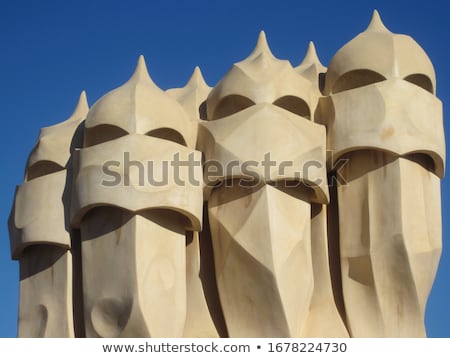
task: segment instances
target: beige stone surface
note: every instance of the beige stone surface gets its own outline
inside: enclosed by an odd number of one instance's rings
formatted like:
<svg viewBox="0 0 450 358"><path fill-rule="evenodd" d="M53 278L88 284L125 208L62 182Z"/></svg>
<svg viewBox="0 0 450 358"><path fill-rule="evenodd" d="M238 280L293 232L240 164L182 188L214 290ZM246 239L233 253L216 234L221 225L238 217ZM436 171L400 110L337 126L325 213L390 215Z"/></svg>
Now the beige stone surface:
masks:
<svg viewBox="0 0 450 358"><path fill-rule="evenodd" d="M211 298L207 294L207 286L210 285L213 277L209 271L205 273L204 262L202 265L201 252L201 240L210 240L210 237L201 236L199 231L188 232L186 234L186 274L187 296L187 305L186 320L183 335L183 337L219 337L219 332L214 321L213 316L221 315L216 308L212 307ZM199 67L196 67L186 85L182 88L175 88L165 91L179 102L191 118L199 122L206 118L206 99L212 88L205 81ZM208 254L204 252L204 257Z"/></svg>
<svg viewBox="0 0 450 358"><path fill-rule="evenodd" d="M15 202L10 220L11 246L12 256L16 259L20 258L25 248L32 245L45 245L51 244L69 249L71 245L69 233L66 226L66 213L63 200L67 174L66 169L61 171L39 177L25 183L18 187L16 193ZM51 201L53 205L47 205ZM48 230L51 226L52 230Z"/></svg>
<svg viewBox="0 0 450 358"><path fill-rule="evenodd" d="M231 69L213 89L208 97L207 106L207 115L209 120L220 118L230 115L258 103L272 103L293 112L298 115L308 118L311 116L310 100L312 83L297 73L288 61L275 58L268 45L265 33L261 32L256 46L252 53L244 60L233 65Z"/></svg>
<svg viewBox="0 0 450 358"><path fill-rule="evenodd" d="M321 62L318 56L314 42L310 40L304 59L295 69L299 74L306 78L313 83L313 86L318 86L319 82L319 76L321 73L324 74L326 73L327 69Z"/></svg>
<svg viewBox="0 0 450 358"><path fill-rule="evenodd" d="M208 337L210 338L219 337L219 333L213 320L211 312L214 308L209 306L206 297L205 278L202 279L202 269L200 240L201 240L199 232L187 233L186 254L186 274L187 296L187 306L186 319L183 336L189 338L203 338Z"/></svg>
<svg viewBox="0 0 450 358"><path fill-rule="evenodd" d="M176 99L183 107L190 117L198 120L202 119L206 119L206 100L211 90L211 88L205 81L199 67L196 67L191 77L185 87L181 88L175 88L167 90L167 93Z"/></svg>
<svg viewBox="0 0 450 358"><path fill-rule="evenodd" d="M321 164L325 163L325 127L312 122L272 104L259 103L223 119L200 123L198 148L204 153L205 160L214 160L221 164L222 171L217 174L211 170L211 174L205 177L205 183L211 185L218 181L231 177L248 181L252 180L266 182L289 181L302 181L307 183L312 192L311 201L325 203L329 200L326 179L326 168ZM238 162L242 165L228 165L233 162ZM242 163L248 163L247 169ZM273 162L270 166L262 163L268 163ZM252 143L248 147L245 143Z"/></svg>
<svg viewBox="0 0 450 358"><path fill-rule="evenodd" d="M104 95L89 109L84 91L73 114L65 121L43 129L26 165L25 182L17 187L9 222L12 258L20 261L19 337L426 337L424 318L428 296L434 281L442 249L440 178L444 176L446 155L441 102L436 96L436 77L429 57L411 37L389 32L376 10L367 29L337 51L326 68L320 61L313 41L308 45L304 59L294 68L289 61L275 58L262 31L249 57L234 64L218 83L210 88L197 66L184 87L161 90L151 79L142 55L130 80Z"/></svg>
<svg viewBox="0 0 450 358"><path fill-rule="evenodd" d="M53 172L64 169L71 155L71 148L76 144L76 131L80 129L81 122L85 119L89 109L85 92L83 91L80 96L78 103L72 115L66 120L53 126L42 128L37 142L29 157L26 170L25 179L28 180Z"/></svg>
<svg viewBox="0 0 450 358"><path fill-rule="evenodd" d="M117 208L104 207L91 210L81 222L83 273L83 290L86 331L86 337L182 337L186 316L185 237L184 221L179 215L151 210L135 214Z"/></svg>
<svg viewBox="0 0 450 358"><path fill-rule="evenodd" d="M73 307L72 292L72 255L67 249L52 245L33 245L25 249L20 259L20 292L18 326L18 337L27 338L67 338L74 337Z"/></svg>
<svg viewBox="0 0 450 358"><path fill-rule="evenodd" d="M195 146L196 130L196 122L191 119L177 102L158 87L149 76L143 56L141 56L132 77L123 85L111 91L105 95L93 105L85 121L85 146L90 146L128 134L139 134L152 136L177 142L191 148Z"/></svg>
<svg viewBox="0 0 450 358"><path fill-rule="evenodd" d="M214 190L209 201L209 214L219 292L230 337L298 337L301 333L311 300L313 288L313 272L311 252L311 237L310 204L269 185L265 185L258 189L247 189L237 186L230 188L224 187ZM293 281L292 272L297 272Z"/></svg>
<svg viewBox="0 0 450 358"><path fill-rule="evenodd" d="M74 193L72 201L72 226L78 227L84 214L96 206L111 205L135 212L151 208L164 209L172 209L179 212L187 217L190 222L186 226L197 230L201 230L202 202L203 204L202 189L201 153L167 140L136 134L123 136L117 139L78 150L75 154L76 166L74 184ZM174 160L176 155L180 161L188 162L190 157L199 164L192 167L185 165L176 168L169 163ZM105 164L109 161L115 161L109 166L105 169ZM152 157L148 158L148 153L152 153Z"/></svg>
<svg viewBox="0 0 450 358"><path fill-rule="evenodd" d="M337 159L346 153L358 149L375 149L393 153L401 156L419 152L429 155L434 163L433 171L440 177L444 175L445 157L445 145L441 101L430 93L415 85L400 79L391 79L345 91L335 94L322 100L321 108L325 113L328 130L327 147L333 150L333 157Z"/></svg>
<svg viewBox="0 0 450 358"><path fill-rule="evenodd" d="M326 79L325 94L340 92L354 86L362 86L367 79L371 81L380 81L391 78L400 78L415 83L434 94L436 90L436 81L434 68L428 56L411 36L391 33L382 22L377 11L374 11L372 20L367 29L342 47L334 56L329 64Z"/></svg>
<svg viewBox="0 0 450 358"><path fill-rule="evenodd" d="M157 87L148 76L143 57L140 57L135 73L126 84L109 93L96 102L87 116L84 147L76 151L72 205L72 226L81 229L81 254L83 274L83 296L86 337L180 337L184 334L187 310L186 244L186 230L201 230L203 201L202 190L201 154L185 146L195 144L196 124L176 101ZM105 164L116 163L114 179L119 177L119 182L105 183ZM180 162L197 161L197 165L174 167L169 164L177 158Z"/></svg>
<svg viewBox="0 0 450 358"><path fill-rule="evenodd" d="M320 107L321 122L328 126L327 146L333 152L333 160L342 157L348 161L341 171L342 181L338 183L337 191L343 300L345 305L347 327L352 337L426 337L424 322L426 302L436 273L441 251L440 177L444 174L445 148L441 102L434 96L435 88L434 70L427 56L416 42L409 37L392 33L383 25L376 11L368 29L340 49L330 63L327 74L325 92L330 96L322 99Z"/></svg>
<svg viewBox="0 0 450 358"><path fill-rule="evenodd" d="M310 121L311 81L305 82L286 61L281 61L273 57L262 32L255 49L247 59L235 65L212 91L207 99L208 117L213 121L200 123L199 148L205 155L205 159L221 163L225 169L220 175L204 178L209 182L224 181L221 187L213 188L208 203L208 209L213 243L217 282L229 337L298 337L308 335L346 336L347 332L335 307L332 295L325 299L321 299L321 291L331 292L331 280L322 274L323 283L318 283L313 308L312 303L315 282L311 246L313 238L311 234L311 202L327 203L328 199L325 166L325 128ZM320 314L313 318L309 311L320 306L319 310L331 313L331 325L317 323L317 328L309 321L320 319ZM239 90L240 97L252 100L248 107L242 108L240 103L230 101L230 92ZM230 167L226 164L234 161L245 163L252 161L254 175L249 175L242 165ZM320 270L329 266L318 257L316 261L316 274L319 281ZM268 152L273 163L272 169L261 165ZM304 166L309 160L319 164L308 171ZM255 83L264 89L264 97L255 91ZM305 67L314 60L306 58ZM301 92L302 88L309 88L308 94ZM290 165L285 167L282 163L290 160ZM297 185L300 181L309 185ZM248 188L240 180L246 181Z"/></svg>
<svg viewBox="0 0 450 358"><path fill-rule="evenodd" d="M322 96L322 92L324 84L325 76L327 69L321 62L318 56L314 43L310 40L305 56L303 60L295 69L301 76L307 79L312 83L311 92L311 107L314 112L311 116L312 121L316 121L316 112L315 110L319 101Z"/></svg>
<svg viewBox="0 0 450 358"><path fill-rule="evenodd" d="M53 126L42 129L38 141L30 155L27 165L25 176L26 182L17 188L13 207L9 221L12 258L20 260L20 291L18 329L18 337L74 337L73 300L73 270L71 248L71 234L68 221L68 200L70 196L67 181L67 166L71 157L72 145L77 141L80 124L85 117L88 110L86 94L82 92L77 106L74 112L67 120Z"/></svg>
<svg viewBox="0 0 450 358"><path fill-rule="evenodd" d="M314 288L308 315L301 333L301 337L339 337L348 338L349 334L344 322L343 318L337 308L330 271L330 263L328 242L326 205L318 204L311 205L311 250L313 269Z"/></svg>
<svg viewBox="0 0 450 358"><path fill-rule="evenodd" d="M441 252L440 182L437 176L429 171L419 157L409 159L396 157L387 153L367 151L349 153L349 165L343 168L342 174L349 185L338 186L340 241L342 270L342 281L348 328L353 337L422 337L426 335L424 324L424 315L426 303L436 272Z"/></svg>

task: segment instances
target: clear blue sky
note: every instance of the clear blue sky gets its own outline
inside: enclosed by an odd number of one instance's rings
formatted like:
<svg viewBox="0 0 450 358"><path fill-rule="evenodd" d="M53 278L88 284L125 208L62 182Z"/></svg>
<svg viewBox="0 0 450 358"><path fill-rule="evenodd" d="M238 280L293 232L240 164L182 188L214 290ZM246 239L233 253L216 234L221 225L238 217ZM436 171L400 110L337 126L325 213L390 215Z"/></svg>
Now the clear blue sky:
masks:
<svg viewBox="0 0 450 358"><path fill-rule="evenodd" d="M294 66L300 63L310 40L314 41L322 62L327 65L335 52L348 41L367 27L374 7L380 11L383 21L391 31L411 35L426 51L434 64L437 76L437 92L444 104L444 117L447 124L450 117L448 106L450 102L450 35L449 6L446 2L418 1L300 1L248 1L242 0L210 1L173 1L169 0L125 1L45 1L2 1L0 8L0 104L1 135L0 236L0 337L16 336L18 295L18 264L10 259L7 220L12 203L15 186L23 181L23 171L27 157L35 142L40 128L57 123L70 115L82 90L86 90L90 106L106 92L124 83L132 73L139 55L144 54L151 77L162 89L184 86L195 66L200 65L207 83L214 86L232 64L246 57L253 48L260 30L265 29L272 52L279 58L289 60ZM443 253L437 277L428 305L426 323L429 337L450 337L450 249L448 244L450 237L450 187L448 176L442 181L443 219Z"/></svg>

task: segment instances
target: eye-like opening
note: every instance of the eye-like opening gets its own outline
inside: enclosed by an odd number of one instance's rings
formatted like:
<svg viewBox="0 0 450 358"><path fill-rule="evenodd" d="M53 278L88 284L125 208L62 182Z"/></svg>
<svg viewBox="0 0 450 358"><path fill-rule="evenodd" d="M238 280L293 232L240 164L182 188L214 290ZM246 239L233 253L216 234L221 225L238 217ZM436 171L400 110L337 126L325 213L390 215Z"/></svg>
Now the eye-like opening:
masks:
<svg viewBox="0 0 450 358"><path fill-rule="evenodd" d="M119 127L107 124L103 124L90 128L85 128L84 147L88 147L113 140L119 138L128 134L126 131Z"/></svg>
<svg viewBox="0 0 450 358"><path fill-rule="evenodd" d="M149 131L145 134L148 136L154 137L174 142L184 146L186 146L186 142L182 135L177 131L173 129L169 128L160 128Z"/></svg>
<svg viewBox="0 0 450 358"><path fill-rule="evenodd" d="M361 87L386 80L386 78L377 72L365 69L361 69L359 70L355 70L348 72L343 75L337 80L333 86L332 93L337 93Z"/></svg>
<svg viewBox="0 0 450 358"><path fill-rule="evenodd" d="M192 226L190 221L188 217L184 214L175 210L166 208L149 208L137 212L138 214L155 223L162 227L174 231L178 231L179 234L185 234L185 229Z"/></svg>
<svg viewBox="0 0 450 358"><path fill-rule="evenodd" d="M308 105L304 100L300 98L295 96L288 95L278 98L273 104L279 107L291 112L304 118L311 119L311 114L310 109Z"/></svg>
<svg viewBox="0 0 450 358"><path fill-rule="evenodd" d="M299 179L281 179L276 181L267 183L272 186L273 186L279 190L293 197L304 201L311 202L315 201L316 194L312 186L303 180Z"/></svg>
<svg viewBox="0 0 450 358"><path fill-rule="evenodd" d="M418 164L428 171L433 172L435 172L436 167L433 158L427 154L421 153L411 153L403 157Z"/></svg>
<svg viewBox="0 0 450 358"><path fill-rule="evenodd" d="M26 181L29 181L39 177L57 172L63 170L64 168L60 165L52 161L44 160L42 160L37 162L32 165L28 169L26 173Z"/></svg>
<svg viewBox="0 0 450 358"><path fill-rule="evenodd" d="M67 253L67 247L53 243L35 242L30 243L24 243L23 251L20 254L20 258L29 257L38 257L41 259L34 260L34 264L28 266L26 270L20 270L20 280L24 280L27 278L32 277L38 273L48 269L50 270L54 269L54 264L63 256ZM37 307L44 315L48 314L47 310L42 304ZM43 332L36 337L44 338Z"/></svg>
<svg viewBox="0 0 450 358"><path fill-rule="evenodd" d="M176 231L180 234L184 234L186 229L192 226L188 217L183 213L175 210L164 208L148 208L137 211L132 211L122 207L102 203L88 207L77 213L78 217L78 222L87 224L87 226L90 226L89 222L96 222L95 229L85 231L88 235L93 234L92 238L84 235L82 240L89 240L96 237L107 234L119 229L135 216L139 215L161 226L171 230Z"/></svg>
<svg viewBox="0 0 450 358"><path fill-rule="evenodd" d="M253 105L255 105L255 103L247 97L239 95L228 95L220 101L215 110L213 114L211 119L217 119L232 115Z"/></svg>
<svg viewBox="0 0 450 358"><path fill-rule="evenodd" d="M423 74L412 74L405 77L404 80L416 85L433 94L434 90L433 85L431 79L427 76Z"/></svg>
<svg viewBox="0 0 450 358"><path fill-rule="evenodd" d="M200 119L203 120L207 120L207 111L206 100L200 104L200 105L198 109L198 114Z"/></svg>

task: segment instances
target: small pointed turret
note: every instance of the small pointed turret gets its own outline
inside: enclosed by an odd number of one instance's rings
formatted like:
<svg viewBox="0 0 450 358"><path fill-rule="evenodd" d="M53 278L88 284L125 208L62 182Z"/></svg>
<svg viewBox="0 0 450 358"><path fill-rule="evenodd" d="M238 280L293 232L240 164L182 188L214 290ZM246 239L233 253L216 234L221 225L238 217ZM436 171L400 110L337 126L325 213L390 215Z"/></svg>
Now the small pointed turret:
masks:
<svg viewBox="0 0 450 358"><path fill-rule="evenodd" d="M314 43L310 40L306 54L301 64L294 69L300 74L306 78L313 82L317 82L317 80L319 73L325 73L327 68L323 65L318 57Z"/></svg>
<svg viewBox="0 0 450 358"><path fill-rule="evenodd" d="M178 101L190 116L192 118L197 119L206 117L205 111L202 104L206 99L211 90L211 88L205 81L201 72L200 68L196 66L187 84L182 88L175 88L167 90L167 93Z"/></svg>
<svg viewBox="0 0 450 358"><path fill-rule="evenodd" d="M316 49L313 41L309 41L308 48L305 56L302 62L298 67L303 66L308 66L313 64L317 64L323 67L324 69L324 67L321 63L318 57Z"/></svg>
<svg viewBox="0 0 450 358"><path fill-rule="evenodd" d="M39 135L38 141L30 155L26 167L25 176L25 180L28 181L38 176L41 176L55 170L55 165L62 170L66 165L70 157L71 146L77 129L80 124L87 116L89 108L85 91L82 91L77 104L71 116L64 121L51 126L42 128ZM50 162L54 164L47 170L42 170Z"/></svg>
<svg viewBox="0 0 450 358"><path fill-rule="evenodd" d="M199 66L196 66L189 80L186 85L186 87L194 87L200 89L206 88L210 89L210 88L204 79L204 78L200 69Z"/></svg>

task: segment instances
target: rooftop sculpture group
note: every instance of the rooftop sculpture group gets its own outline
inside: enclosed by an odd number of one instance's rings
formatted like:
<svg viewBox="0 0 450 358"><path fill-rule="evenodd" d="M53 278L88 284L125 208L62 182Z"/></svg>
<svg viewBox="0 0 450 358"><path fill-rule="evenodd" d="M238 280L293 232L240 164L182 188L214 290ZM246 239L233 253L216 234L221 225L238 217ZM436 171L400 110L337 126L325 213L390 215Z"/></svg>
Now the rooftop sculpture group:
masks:
<svg viewBox="0 0 450 358"><path fill-rule="evenodd" d="M336 52L327 69L319 61L312 42L302 63L296 67L272 55L263 32L249 57L233 66L213 89L205 83L198 67L185 87L163 91L151 80L142 56L129 82L103 96L89 109L84 91L71 118L54 126L43 128L27 163L24 183L18 186L9 222L12 258L20 261L19 337L423 337L425 308L441 255L440 178L444 175L445 149L441 102L437 99L434 67L423 50L411 37L389 32L376 11L368 28Z"/></svg>

